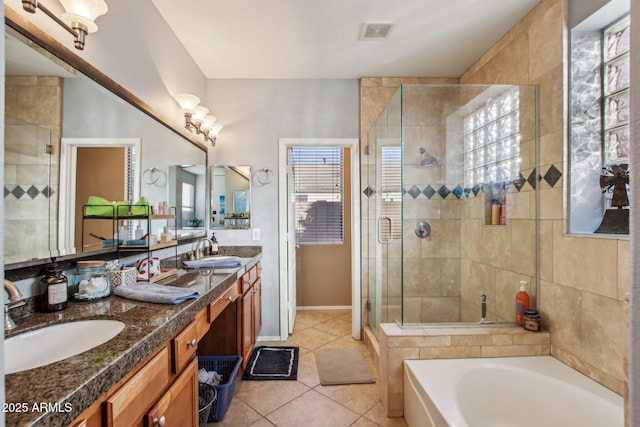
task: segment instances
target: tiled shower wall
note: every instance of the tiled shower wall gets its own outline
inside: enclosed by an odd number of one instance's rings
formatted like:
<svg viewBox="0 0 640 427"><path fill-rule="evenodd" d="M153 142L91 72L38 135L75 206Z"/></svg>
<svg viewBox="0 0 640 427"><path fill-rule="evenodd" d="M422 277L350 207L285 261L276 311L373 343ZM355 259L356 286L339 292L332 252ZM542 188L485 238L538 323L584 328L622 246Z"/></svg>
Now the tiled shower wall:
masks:
<svg viewBox="0 0 640 427"><path fill-rule="evenodd" d="M5 156L4 201L5 240L13 243L5 246L5 257L11 259L11 255L38 254L47 253L50 245L49 237L57 234L58 157L61 134L62 79L57 77L7 76L5 82ZM44 145L52 145L52 155L45 153Z"/></svg>
<svg viewBox="0 0 640 427"><path fill-rule="evenodd" d="M567 234L563 200L564 178L564 134L563 121L566 114L562 96L565 91L564 72L566 66L564 0L544 0L460 77L460 84L536 84L539 88L539 170L527 176L527 185L535 184L539 190L540 246L539 252L540 304L544 326L551 332L552 355L622 395L624 390L623 357L627 347L627 323L624 313L624 299L629 287L629 241L624 238L601 236L579 236ZM361 97L362 113L361 136L365 145L367 130L401 83L431 83L429 79L397 79L371 78L362 80ZM488 242L503 250L519 251L520 247L512 244L515 235L511 233L496 234L490 238L483 236L476 237L478 245L469 251L483 252ZM514 203L509 217L517 219L516 207L524 213L531 209L533 191L526 191L529 195ZM522 233L534 232L523 226ZM496 271L495 281L501 280ZM473 201L467 207L474 209ZM363 163L363 174L367 170Z"/></svg>
<svg viewBox="0 0 640 427"><path fill-rule="evenodd" d="M543 179L539 185L540 209L540 302L543 321L551 333L552 355L615 391L622 393L624 389L623 356L626 346L626 320L623 314L624 298L629 288L629 242L626 238L567 235L566 230L566 218L563 202L563 185L551 185ZM563 99L566 84L564 80L567 54L564 48L566 38L564 18L566 11L562 0L544 0L460 78L460 83L479 84L495 83L538 84L539 91L540 171L545 172L553 168L564 172L564 141L563 118L565 114Z"/></svg>

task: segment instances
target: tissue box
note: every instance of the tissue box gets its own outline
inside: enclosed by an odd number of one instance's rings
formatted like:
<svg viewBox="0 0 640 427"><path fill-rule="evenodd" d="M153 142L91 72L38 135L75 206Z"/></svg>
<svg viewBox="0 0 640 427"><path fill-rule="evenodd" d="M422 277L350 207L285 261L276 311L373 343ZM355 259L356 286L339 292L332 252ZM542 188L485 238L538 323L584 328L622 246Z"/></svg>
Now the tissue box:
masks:
<svg viewBox="0 0 640 427"><path fill-rule="evenodd" d="M134 285L137 280L137 269L133 267L129 267L122 270L110 271L110 279L112 287Z"/></svg>
<svg viewBox="0 0 640 427"><path fill-rule="evenodd" d="M160 265L160 259L156 257L150 258L145 258L141 260L138 264L137 269L137 280L142 281L148 281L153 278L161 274Z"/></svg>

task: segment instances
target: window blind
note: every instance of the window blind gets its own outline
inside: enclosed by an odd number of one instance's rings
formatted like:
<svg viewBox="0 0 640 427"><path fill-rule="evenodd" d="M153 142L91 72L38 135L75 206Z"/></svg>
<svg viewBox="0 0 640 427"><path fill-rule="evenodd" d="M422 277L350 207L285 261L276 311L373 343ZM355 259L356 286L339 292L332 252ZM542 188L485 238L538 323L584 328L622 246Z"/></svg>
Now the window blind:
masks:
<svg viewBox="0 0 640 427"><path fill-rule="evenodd" d="M343 149L339 147L326 147L291 147L290 152L290 163L292 167L294 194L296 242L302 244L341 244L343 240Z"/></svg>
<svg viewBox="0 0 640 427"><path fill-rule="evenodd" d="M400 146L386 146L381 148L381 207L381 216L391 218L391 234L389 237L389 229L386 225L381 228L381 239L386 240L392 239L395 240L402 238L402 170L401 166L402 156Z"/></svg>

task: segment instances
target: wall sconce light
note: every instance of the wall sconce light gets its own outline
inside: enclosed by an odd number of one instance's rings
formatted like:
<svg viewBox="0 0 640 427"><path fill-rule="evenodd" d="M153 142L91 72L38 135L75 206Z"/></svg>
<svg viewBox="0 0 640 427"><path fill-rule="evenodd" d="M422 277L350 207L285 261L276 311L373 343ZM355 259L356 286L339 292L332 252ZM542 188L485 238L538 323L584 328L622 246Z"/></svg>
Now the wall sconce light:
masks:
<svg viewBox="0 0 640 427"><path fill-rule="evenodd" d="M185 123L185 128L194 133L203 135L205 142L210 141L214 147L219 133L223 126L216 122L216 117L208 115L210 109L199 105L200 99L194 95L186 94L179 94L174 97L179 104L184 115Z"/></svg>
<svg viewBox="0 0 640 427"><path fill-rule="evenodd" d="M30 13L35 13L37 8L41 10L53 20L75 37L74 44L76 49L83 50L85 45L85 39L87 34L96 32L98 28L94 22L98 17L107 13L108 9L106 3L102 0L59 0L66 12L62 15L62 19L59 18L38 0L22 0L23 9Z"/></svg>

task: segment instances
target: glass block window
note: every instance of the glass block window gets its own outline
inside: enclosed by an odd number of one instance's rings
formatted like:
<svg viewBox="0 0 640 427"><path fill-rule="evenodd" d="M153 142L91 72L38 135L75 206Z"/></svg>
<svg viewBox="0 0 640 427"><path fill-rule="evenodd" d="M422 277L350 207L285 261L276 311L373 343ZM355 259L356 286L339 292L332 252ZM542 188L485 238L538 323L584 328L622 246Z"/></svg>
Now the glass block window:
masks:
<svg viewBox="0 0 640 427"><path fill-rule="evenodd" d="M468 188L478 185L508 182L518 178L519 174L520 138L519 95L518 88L512 88L498 97L489 100L485 105L463 118L463 132L464 144L463 148L464 174L464 185Z"/></svg>
<svg viewBox="0 0 640 427"><path fill-rule="evenodd" d="M630 84L630 21L628 16L604 29L603 40L603 86L604 90L603 143L603 161L605 165L620 163L628 163L630 144L630 128L629 124L630 116L629 106L630 100L629 88Z"/></svg>

